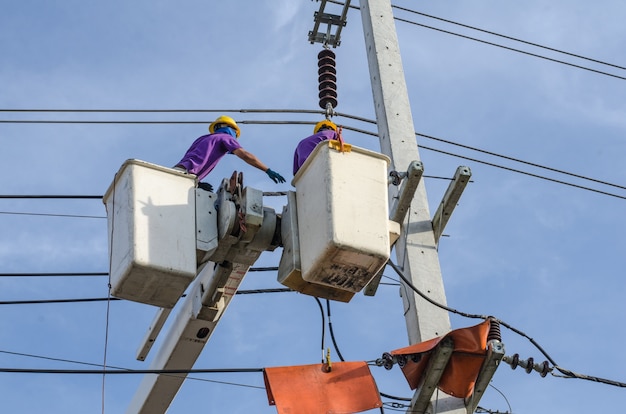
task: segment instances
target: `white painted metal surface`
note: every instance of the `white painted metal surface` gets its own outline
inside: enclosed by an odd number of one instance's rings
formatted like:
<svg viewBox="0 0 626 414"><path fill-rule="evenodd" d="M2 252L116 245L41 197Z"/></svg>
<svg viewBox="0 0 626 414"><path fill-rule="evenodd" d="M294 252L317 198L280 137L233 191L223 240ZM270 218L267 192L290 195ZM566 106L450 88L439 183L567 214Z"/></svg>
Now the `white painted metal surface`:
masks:
<svg viewBox="0 0 626 414"><path fill-rule="evenodd" d="M263 251L274 250L279 240L274 240L277 224L276 212L271 208L263 207L263 192L253 188L231 187L227 178L217 190L219 247L198 268L198 275L191 286L159 348L150 363L150 370L187 370L192 368L232 300L251 265L257 260ZM146 374L127 410L127 414L164 414L184 382L186 374ZM155 329L164 322L160 311L153 325ZM157 337L151 326L147 341ZM210 228L208 240L214 240L214 231ZM139 353L145 357L145 340ZM242 220L235 226L237 217ZM195 252L195 237L192 252Z"/></svg>
<svg viewBox="0 0 626 414"><path fill-rule="evenodd" d="M195 176L172 169L137 160L128 160L121 167L103 199L107 209L110 257L111 294L116 297L166 308L172 308L196 275Z"/></svg>
<svg viewBox="0 0 626 414"><path fill-rule="evenodd" d="M390 160L385 155L353 146L349 152L341 152L330 147L329 142L321 142L314 150L293 179L296 193L302 277L305 281L336 287L353 292L359 292L376 274L389 258L389 234L387 188L387 168Z"/></svg>
<svg viewBox="0 0 626 414"><path fill-rule="evenodd" d="M308 282L302 278L301 268L300 253L299 230L298 226L296 193L292 191L287 193L287 205L283 207L281 222L281 235L283 246L283 250L279 265L277 280L282 284L301 293L326 299L344 302L349 302L356 293L335 287Z"/></svg>

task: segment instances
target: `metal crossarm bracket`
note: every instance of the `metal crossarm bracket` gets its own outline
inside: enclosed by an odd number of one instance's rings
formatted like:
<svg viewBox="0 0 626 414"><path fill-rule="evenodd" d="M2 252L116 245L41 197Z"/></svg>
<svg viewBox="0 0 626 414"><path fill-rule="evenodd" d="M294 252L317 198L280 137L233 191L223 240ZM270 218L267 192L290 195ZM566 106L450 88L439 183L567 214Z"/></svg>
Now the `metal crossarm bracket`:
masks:
<svg viewBox="0 0 626 414"><path fill-rule="evenodd" d="M315 42L336 47L340 45L340 36L342 28L347 25L347 12L350 4L350 0L346 0L343 5L343 9L341 15L332 14L324 12L327 0L321 0L319 11L315 12L314 17L315 24L313 30L309 31L308 39L312 45ZM320 24L326 24L327 28L326 32L320 32ZM333 27L336 27L335 32L331 34Z"/></svg>
<svg viewBox="0 0 626 414"><path fill-rule="evenodd" d="M425 413L429 405L435 390L452 355L454 348L454 341L450 338L445 338L437 346L433 352L423 375L424 380L413 398L413 412L421 413Z"/></svg>
<svg viewBox="0 0 626 414"><path fill-rule="evenodd" d="M482 366L476 381L473 395L466 400L467 412L472 414L476 409L480 400L489 384L498 367L500 362L505 355L505 351L504 344L498 340L493 340L488 343L487 356Z"/></svg>
<svg viewBox="0 0 626 414"><path fill-rule="evenodd" d="M455 175L448 188L432 220L432 225L436 243L438 241L441 235L466 186L470 179L471 175L471 171L469 167L461 166L456 169Z"/></svg>

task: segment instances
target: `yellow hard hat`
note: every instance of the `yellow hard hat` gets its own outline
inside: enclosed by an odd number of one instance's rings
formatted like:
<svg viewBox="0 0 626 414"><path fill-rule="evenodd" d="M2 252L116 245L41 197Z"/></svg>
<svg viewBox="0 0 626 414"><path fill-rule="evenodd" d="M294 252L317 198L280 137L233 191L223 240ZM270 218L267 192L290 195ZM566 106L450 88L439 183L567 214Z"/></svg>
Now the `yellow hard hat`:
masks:
<svg viewBox="0 0 626 414"><path fill-rule="evenodd" d="M317 123L314 128L314 134L318 132L322 127L327 127L332 129L337 132L337 126L331 121L326 119Z"/></svg>
<svg viewBox="0 0 626 414"><path fill-rule="evenodd" d="M228 116L222 115L217 118L214 122L210 124L209 129L210 134L215 132L215 126L219 124L225 124L232 128L236 131L236 137L238 138L240 135L240 129L234 119Z"/></svg>

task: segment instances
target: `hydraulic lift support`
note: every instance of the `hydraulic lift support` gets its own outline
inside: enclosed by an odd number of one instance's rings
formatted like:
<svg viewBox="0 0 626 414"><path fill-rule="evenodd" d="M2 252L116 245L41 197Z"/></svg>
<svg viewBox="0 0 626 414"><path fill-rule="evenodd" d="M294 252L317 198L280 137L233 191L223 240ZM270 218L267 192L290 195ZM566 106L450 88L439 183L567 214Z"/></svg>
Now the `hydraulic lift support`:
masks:
<svg viewBox="0 0 626 414"><path fill-rule="evenodd" d="M173 369L180 370L191 369L208 341L250 267L264 250L274 250L278 244L276 239L277 217L273 209L264 207L262 203L262 192L251 188L244 188L225 179L218 191L218 225L221 237L219 247L208 254L210 261L202 263L185 299L167 335L150 365L150 370L164 370ZM186 378L185 374L146 374L143 379L127 410L128 414L154 414L165 413ZM168 315L170 309L160 309L157 315L157 321ZM149 348L145 344L140 350L138 359L144 359ZM147 336L153 342L159 332L149 332ZM159 329L162 322L151 325L153 329Z"/></svg>

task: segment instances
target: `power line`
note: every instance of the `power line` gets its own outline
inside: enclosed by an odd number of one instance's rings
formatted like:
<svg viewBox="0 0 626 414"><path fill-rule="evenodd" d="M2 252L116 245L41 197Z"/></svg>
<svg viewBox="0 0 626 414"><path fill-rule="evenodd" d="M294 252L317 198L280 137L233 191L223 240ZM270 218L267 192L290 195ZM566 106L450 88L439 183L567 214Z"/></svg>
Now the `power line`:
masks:
<svg viewBox="0 0 626 414"><path fill-rule="evenodd" d="M264 368L226 368L204 369L172 369L166 370L144 369L85 369L81 370L75 369L33 369L11 368L0 368L0 372L9 373L49 374L85 374L100 375L123 374L186 374L209 373L252 373L263 372Z"/></svg>
<svg viewBox="0 0 626 414"><path fill-rule="evenodd" d="M64 362L73 364L77 364L91 366L95 366L99 367L103 365L101 364L89 363L80 361L57 358L38 355L22 353L0 350L0 353L31 358L49 360L49 361ZM186 379L189 380L199 381L244 387L260 389L265 389L265 387L254 386L245 384L228 382L188 376ZM127 368L124 368L110 365L106 365L104 368L114 369L121 370L127 370Z"/></svg>
<svg viewBox="0 0 626 414"><path fill-rule="evenodd" d="M74 303L97 302L119 301L124 299L113 297L104 297L102 298L86 298L64 299L27 300L5 301L0 301L0 305L24 305L43 304L66 303ZM240 290L236 291L235 294L240 295L262 294L269 293L278 293L297 292L288 288L272 288L270 289L262 289Z"/></svg>
<svg viewBox="0 0 626 414"><path fill-rule="evenodd" d="M0 211L0 214L9 215L14 215L37 216L54 217L75 218L79 218L102 219L106 219L106 216L101 216L79 215L62 214L44 213L40 213L20 212L16 212Z"/></svg>
<svg viewBox="0 0 626 414"><path fill-rule="evenodd" d="M101 195L0 195L0 199L96 199L101 200L103 196Z"/></svg>
<svg viewBox="0 0 626 414"><path fill-rule="evenodd" d="M511 157L484 150L478 148L456 143L451 141L415 132L416 136L420 136L430 139L497 157L554 172L597 183L622 189L626 189L626 186L616 184L553 168ZM626 199L626 197L616 194L543 176L515 169L441 150L421 145L422 149L472 161L478 163L545 180L600 194L622 199ZM9 199L28 198L47 198L51 199L55 198L80 199L102 199L102 196L88 195L81 196L61 195L0 195L0 199L5 198ZM314 122L302 121L240 121L240 123L259 124L285 124L304 123L311 124ZM377 134L372 132L348 126L342 126L346 129L373 136L377 136ZM370 122L375 123L375 121L360 118L365 122ZM272 193L269 195L283 195L283 193L278 194Z"/></svg>
<svg viewBox="0 0 626 414"><path fill-rule="evenodd" d="M467 160L501 169L529 176L564 185L588 191L621 199L626 199L626 196L619 195L612 193L595 189L588 187L567 182L523 171L509 167L507 167L484 161L444 151L422 146L421 148Z"/></svg>
<svg viewBox="0 0 626 414"><path fill-rule="evenodd" d="M598 70L548 57L506 46L441 29L394 16L395 20L440 32L508 50L561 64L619 79L626 80L626 77L621 76ZM535 43L481 29L475 27L436 17L398 6L392 5L393 8L424 16L485 33L515 41L536 47L567 55L573 57L616 68L626 70L626 68L621 66L586 57ZM334 0L329 0L331 3L340 4L344 3ZM351 5L350 8L360 10L360 7Z"/></svg>
<svg viewBox="0 0 626 414"><path fill-rule="evenodd" d="M462 144L429 135L418 133L415 134L419 136L455 146L467 149L489 155L530 166L573 177L593 182L626 190L626 186L612 183L606 181L600 180L577 174L554 168L523 160L509 156L504 155ZM433 151L438 151L430 148L423 148Z"/></svg>
<svg viewBox="0 0 626 414"><path fill-rule="evenodd" d="M107 276L110 274L107 272L50 272L46 273L26 272L21 272L19 273L0 273L0 277L90 277L95 276L99 277L103 276Z"/></svg>
<svg viewBox="0 0 626 414"><path fill-rule="evenodd" d="M392 5L393 8L437 20L484 33L525 44L558 53L607 66L613 67L619 69L626 70L626 67L591 58L565 51L547 46L532 42L506 35L501 34L465 24L427 14L399 6Z"/></svg>
<svg viewBox="0 0 626 414"><path fill-rule="evenodd" d="M491 42L456 33L449 31L418 23L396 17L397 20L426 28L444 33L474 41L497 47L507 50L512 51L534 57L557 63L569 66L588 71L622 80L626 80L626 77L621 76L598 70L579 65L556 59L525 51L507 46L501 45Z"/></svg>
<svg viewBox="0 0 626 414"><path fill-rule="evenodd" d="M0 273L0 277L74 277L107 276L110 274L107 272L50 272L46 273L36 272L22 272L18 273ZM258 272L277 271L279 267L251 267L247 272Z"/></svg>
<svg viewBox="0 0 626 414"><path fill-rule="evenodd" d="M549 171L617 188L626 190L626 186L617 184L546 166L471 146L458 143L431 135L415 132L417 136L500 158ZM187 112L204 111L195 109L188 110L174 109L155 110L151 109L142 110L122 109L92 109L83 111L94 112L176 112ZM0 195L0 198L86 198L101 199L103 196L37 195ZM244 124L259 124L264 125L287 124L314 124L314 121L274 121L245 120L237 122ZM25 109L19 110L1 110L0 111L12 111L35 112L41 111L80 112L82 110L65 109L57 110L51 109L47 110L39 109L29 110ZM349 118L376 125L377 121L342 113L337 113L338 116ZM306 112L306 110L296 109L292 110L282 109L261 109L256 112L292 112L297 113ZM342 126L346 129L372 136L377 136L377 133L347 126ZM424 149L457 157L465 157L424 146L419 146ZM231 112L254 112L249 109L229 110ZM469 158L465 158L474 161L492 166L501 167L496 165ZM284 195L284 192L276 193L263 193L268 196ZM53 121L57 122L93 122L91 121ZM205 110L207 111L226 112L227 110ZM148 123L156 121L141 121ZM543 177L530 174L538 178ZM589 189L584 186L580 189ZM311 113L320 111L307 111ZM39 122L51 122L49 121L35 121ZM114 123L119 121L106 121ZM179 121L184 123L189 121ZM519 170L510 170L515 172Z"/></svg>
<svg viewBox="0 0 626 414"><path fill-rule="evenodd" d="M476 319L491 319L499 323L515 333L529 340L555 368L561 373L563 378L573 378L596 382L619 387L626 388L626 383L583 374L579 374L567 369L560 367L544 349L532 338L525 333L509 324L499 319L490 316L474 314L459 311L455 309L439 303L435 301L415 287L409 279L403 274L403 270L390 260L387 262L398 275L406 285L417 294L431 304L448 312L456 314L467 318ZM552 372L553 376L560 377Z"/></svg>

